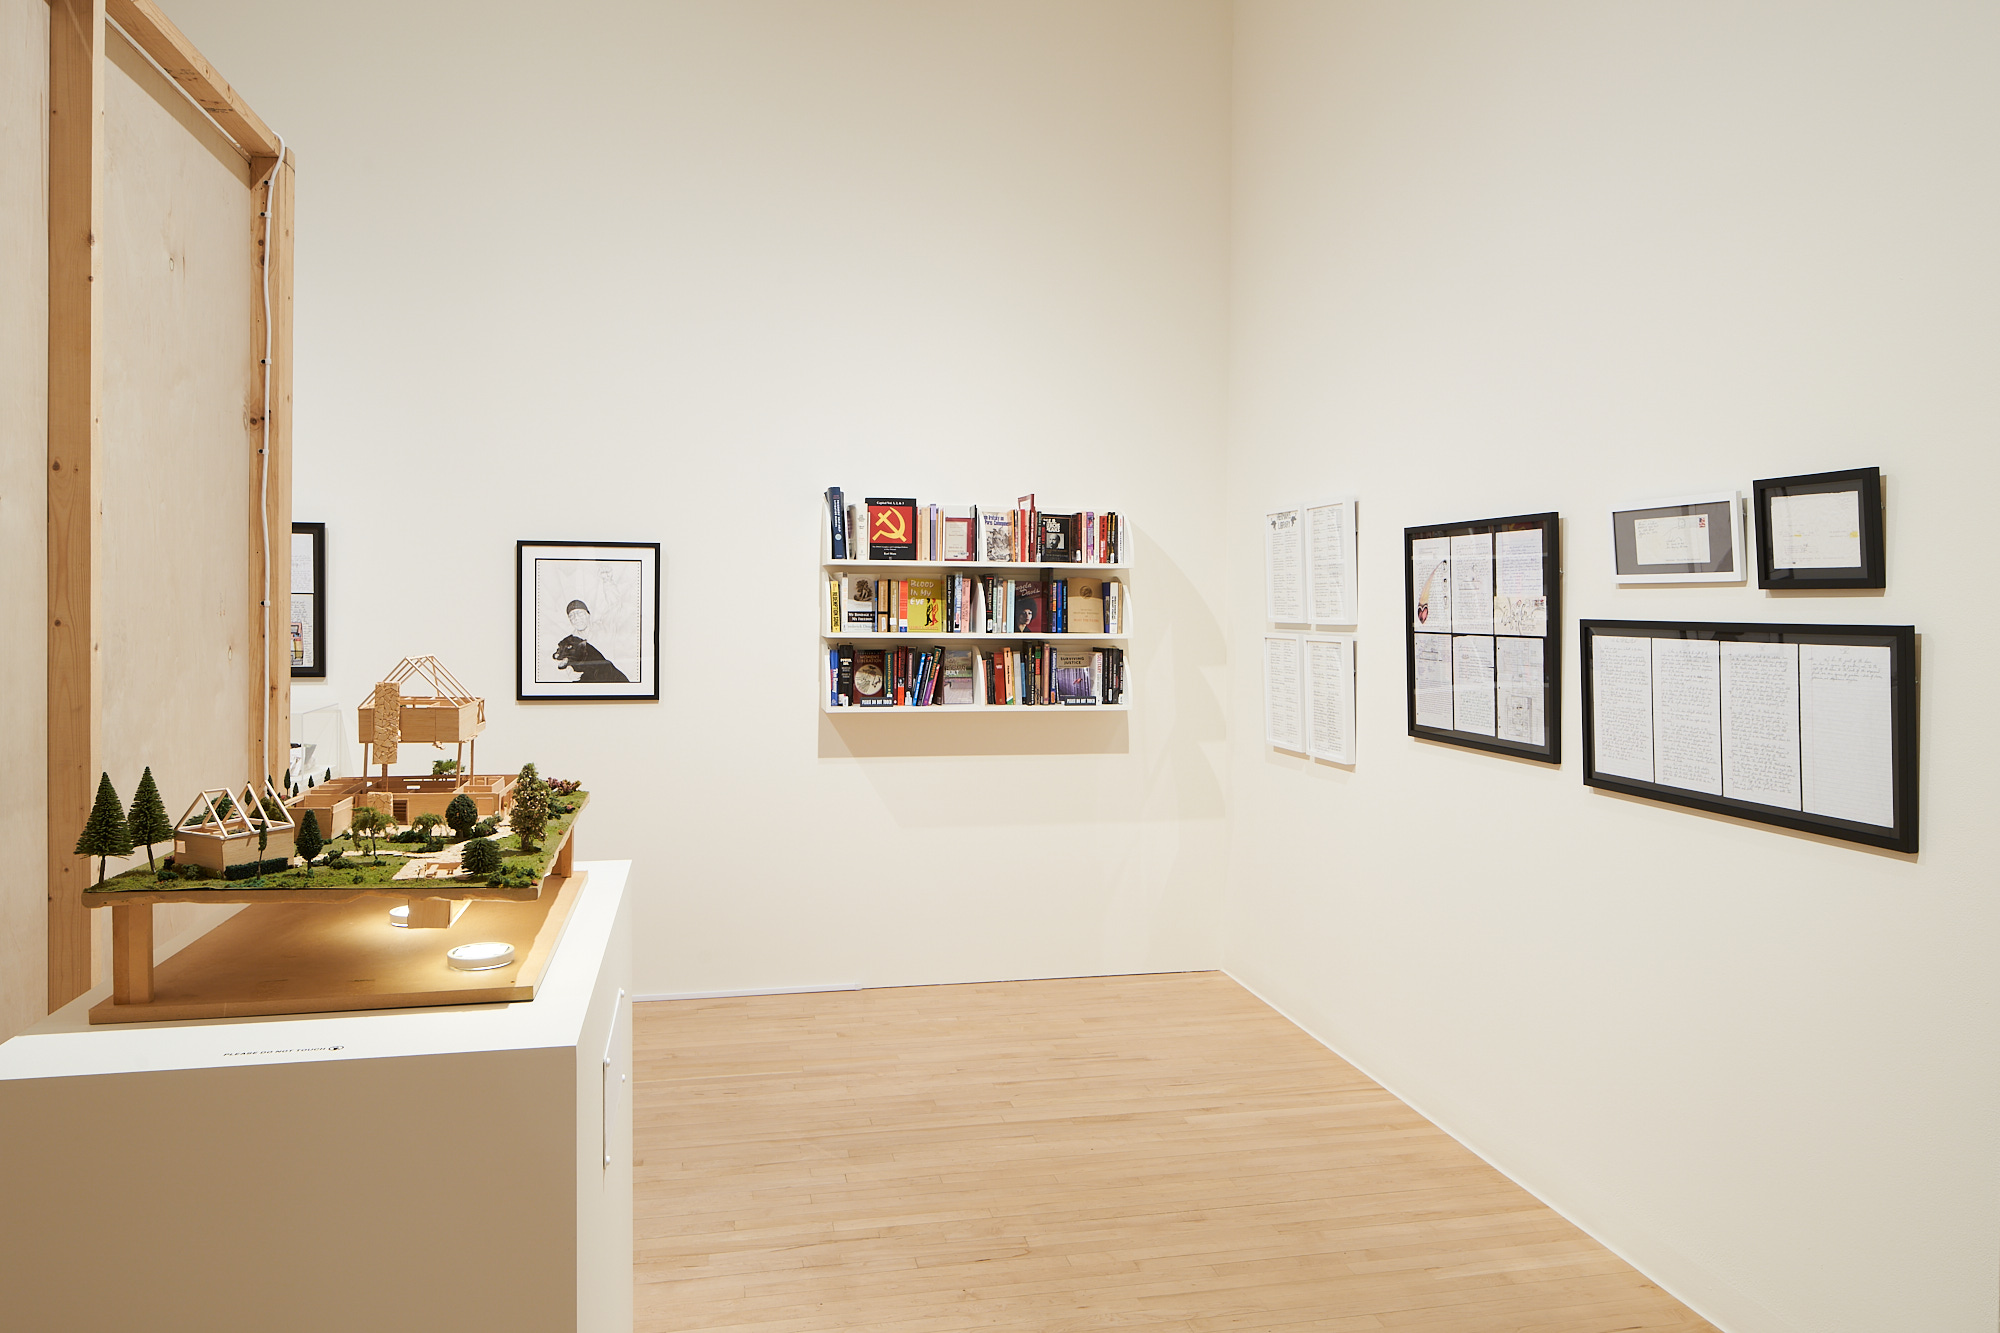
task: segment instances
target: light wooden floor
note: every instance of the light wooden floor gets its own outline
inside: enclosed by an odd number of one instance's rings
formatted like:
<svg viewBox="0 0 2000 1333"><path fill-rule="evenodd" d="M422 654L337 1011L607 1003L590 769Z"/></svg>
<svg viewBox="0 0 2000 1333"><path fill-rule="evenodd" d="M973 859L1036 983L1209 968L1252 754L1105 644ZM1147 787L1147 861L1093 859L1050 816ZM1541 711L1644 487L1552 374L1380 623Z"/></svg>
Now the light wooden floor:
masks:
<svg viewBox="0 0 2000 1333"><path fill-rule="evenodd" d="M1090 1329L1599 1333L1712 1328L1218 972L640 1004L637 1025L637 1330L876 1331L1003 1329L1053 1333Z"/></svg>

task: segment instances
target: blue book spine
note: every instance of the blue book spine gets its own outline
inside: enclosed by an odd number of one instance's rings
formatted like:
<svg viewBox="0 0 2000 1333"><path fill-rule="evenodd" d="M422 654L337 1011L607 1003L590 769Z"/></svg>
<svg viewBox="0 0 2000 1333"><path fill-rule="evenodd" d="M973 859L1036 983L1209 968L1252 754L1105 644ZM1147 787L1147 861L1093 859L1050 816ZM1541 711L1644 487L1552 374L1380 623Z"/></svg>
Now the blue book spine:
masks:
<svg viewBox="0 0 2000 1333"><path fill-rule="evenodd" d="M843 493L840 487L831 487L827 492L830 514L830 542L831 558L837 560L848 559L848 537Z"/></svg>

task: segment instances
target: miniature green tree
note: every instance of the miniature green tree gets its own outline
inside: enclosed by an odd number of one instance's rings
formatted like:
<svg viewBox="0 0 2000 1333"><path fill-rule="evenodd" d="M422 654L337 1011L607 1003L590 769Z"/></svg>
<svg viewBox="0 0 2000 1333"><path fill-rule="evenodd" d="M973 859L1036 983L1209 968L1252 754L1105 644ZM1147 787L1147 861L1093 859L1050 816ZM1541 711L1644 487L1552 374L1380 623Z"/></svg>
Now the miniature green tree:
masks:
<svg viewBox="0 0 2000 1333"><path fill-rule="evenodd" d="M459 841L463 841L471 836L471 832L480 819L476 804L467 793L458 793L448 805L445 817Z"/></svg>
<svg viewBox="0 0 2000 1333"><path fill-rule="evenodd" d="M549 795L533 764L529 763L522 767L513 791L513 801L509 825L518 838L522 852L533 852L545 832L549 811Z"/></svg>
<svg viewBox="0 0 2000 1333"><path fill-rule="evenodd" d="M269 822L267 818L257 820L258 835L257 844L258 855L257 862L257 873L249 886L258 888L265 887L263 871L264 854L268 848L269 836Z"/></svg>
<svg viewBox="0 0 2000 1333"><path fill-rule="evenodd" d="M133 850L132 837L115 790L109 780L108 773L102 773L93 806L75 847L76 855L96 855L100 860L98 882L99 887L104 883L107 858L112 855L125 856Z"/></svg>
<svg viewBox="0 0 2000 1333"><path fill-rule="evenodd" d="M503 853L498 844L490 838L478 838L466 842L461 853L461 865L467 873L483 877L498 873L503 863Z"/></svg>
<svg viewBox="0 0 2000 1333"><path fill-rule="evenodd" d="M313 862L325 845L315 811L307 810L295 838L295 849L304 860L307 882L311 882Z"/></svg>
<svg viewBox="0 0 2000 1333"><path fill-rule="evenodd" d="M151 771L147 766L135 792L127 817L128 830L134 846L143 845L147 851L149 869L157 869L153 854L153 844L173 837L174 829Z"/></svg>
<svg viewBox="0 0 2000 1333"><path fill-rule="evenodd" d="M376 865L382 864L376 839L391 825L388 816L379 807L368 805L358 807L353 810L351 826L354 833L368 839L370 851Z"/></svg>
<svg viewBox="0 0 2000 1333"><path fill-rule="evenodd" d="M438 777L451 776L457 774L459 766L457 760L447 759L433 760L432 777Z"/></svg>

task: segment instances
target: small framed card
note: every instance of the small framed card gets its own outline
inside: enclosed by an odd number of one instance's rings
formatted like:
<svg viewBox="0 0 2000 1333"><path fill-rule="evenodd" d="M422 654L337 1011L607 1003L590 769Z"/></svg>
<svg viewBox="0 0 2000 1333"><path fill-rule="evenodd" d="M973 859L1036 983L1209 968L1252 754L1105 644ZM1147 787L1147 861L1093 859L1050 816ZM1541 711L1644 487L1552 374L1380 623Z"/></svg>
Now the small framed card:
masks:
<svg viewBox="0 0 2000 1333"><path fill-rule="evenodd" d="M1879 469L1869 468L1760 480L1752 484L1757 531L1758 587L1765 589L1878 589L1886 587L1882 497Z"/></svg>
<svg viewBox="0 0 2000 1333"><path fill-rule="evenodd" d="M517 543L517 699L575 701L658 700L660 544L523 540Z"/></svg>
<svg viewBox="0 0 2000 1333"><path fill-rule="evenodd" d="M1740 492L1730 491L1636 502L1614 508L1611 514L1615 576L1618 583L1655 583L1744 582L1747 577L1747 561L1743 551Z"/></svg>
<svg viewBox="0 0 2000 1333"><path fill-rule="evenodd" d="M294 522L291 529L290 652L291 676L296 679L320 679L326 676L325 612L326 606L326 524L319 522Z"/></svg>

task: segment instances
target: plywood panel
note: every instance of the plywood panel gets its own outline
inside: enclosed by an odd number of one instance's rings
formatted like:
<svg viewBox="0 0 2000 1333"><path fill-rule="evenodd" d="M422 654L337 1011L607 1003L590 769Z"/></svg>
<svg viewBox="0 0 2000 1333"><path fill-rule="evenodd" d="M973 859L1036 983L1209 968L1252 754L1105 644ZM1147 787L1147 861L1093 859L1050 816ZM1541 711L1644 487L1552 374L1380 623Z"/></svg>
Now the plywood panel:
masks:
<svg viewBox="0 0 2000 1333"><path fill-rule="evenodd" d="M257 202L246 163L168 80L115 33L107 44L104 233L100 264L103 373L103 521L101 554L102 762L127 800L144 766L151 766L169 807L178 810L196 789L246 781L259 643L251 621L252 534L245 515L256 491L258 368ZM214 908L160 908L160 937L182 937Z"/></svg>
<svg viewBox="0 0 2000 1333"><path fill-rule="evenodd" d="M46 663L43 644L46 606L46 505L47 133L48 7L43 0L0 0L0 572L0 642L26 647L0 654L0 841L7 867L0 879L0 1041L10 1037L45 1013L46 757Z"/></svg>

